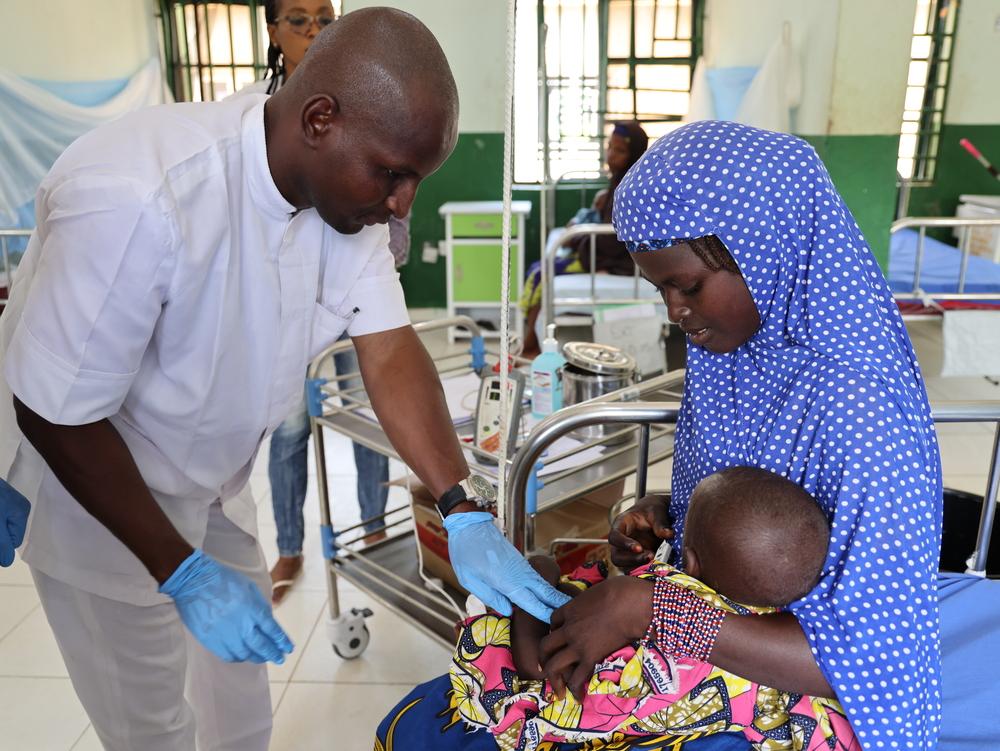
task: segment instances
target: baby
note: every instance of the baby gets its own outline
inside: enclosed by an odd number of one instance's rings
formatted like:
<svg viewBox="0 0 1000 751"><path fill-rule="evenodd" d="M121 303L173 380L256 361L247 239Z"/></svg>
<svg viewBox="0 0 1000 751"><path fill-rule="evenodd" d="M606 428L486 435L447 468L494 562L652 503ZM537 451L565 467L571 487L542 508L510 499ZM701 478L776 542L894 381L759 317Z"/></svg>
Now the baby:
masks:
<svg viewBox="0 0 1000 751"><path fill-rule="evenodd" d="M683 741L718 732L741 730L759 751L860 749L837 701L786 693L753 683L705 662L663 654L655 644L638 643L622 648L597 665L581 704L569 692L560 700L543 679L539 663L539 645L549 626L516 609L511 619L488 614L466 620L451 667L453 706L469 726L489 728L501 749L532 751L544 743L614 742L637 736L671 736ZM830 526L815 500L793 482L761 469L734 466L703 479L692 495L685 526L684 573L657 559L629 573L642 578L668 577L673 584L689 589L718 609L743 615L772 612L804 596L816 585L825 561ZM536 556L531 563L546 578L571 595L591 586L600 586L607 574L603 564L587 564L561 580L554 560Z"/></svg>

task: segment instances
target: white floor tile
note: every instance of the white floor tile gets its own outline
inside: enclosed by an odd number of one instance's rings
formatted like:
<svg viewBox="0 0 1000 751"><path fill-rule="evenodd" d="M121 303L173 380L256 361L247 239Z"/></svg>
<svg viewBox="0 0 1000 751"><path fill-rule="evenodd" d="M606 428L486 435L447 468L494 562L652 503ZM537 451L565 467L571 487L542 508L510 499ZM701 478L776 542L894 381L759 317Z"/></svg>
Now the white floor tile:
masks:
<svg viewBox="0 0 1000 751"><path fill-rule="evenodd" d="M67 751L80 739L88 725L88 720L68 678L16 678L0 677L0 746L11 751Z"/></svg>
<svg viewBox="0 0 1000 751"><path fill-rule="evenodd" d="M0 633L0 641L34 610L39 607L39 601L35 588L27 586L6 586L0 585Z"/></svg>
<svg viewBox="0 0 1000 751"><path fill-rule="evenodd" d="M277 712L288 685L287 681L276 682L272 680L270 683L270 689L272 709L272 715Z"/></svg>
<svg viewBox="0 0 1000 751"><path fill-rule="evenodd" d="M103 748L93 726L88 726L84 733L71 748L71 751L103 751ZM270 688L272 707L272 712L276 712L283 697L288 684L285 682L277 682L271 681Z"/></svg>
<svg viewBox="0 0 1000 751"><path fill-rule="evenodd" d="M370 644L361 656L352 660L344 660L336 655L327 636L325 616L318 624L292 677L292 682L327 682L365 684L382 683L398 683L412 686L440 675L448 670L450 651L380 604L361 594L346 594L341 597L341 608L345 610L354 607L370 607L375 614L366 620L371 636Z"/></svg>
<svg viewBox="0 0 1000 751"><path fill-rule="evenodd" d="M89 726L77 742L72 746L71 751L103 751L103 747L93 726Z"/></svg>
<svg viewBox="0 0 1000 751"><path fill-rule="evenodd" d="M39 606L18 624L0 643L0 676L42 678L69 678L54 637L42 610Z"/></svg>
<svg viewBox="0 0 1000 751"><path fill-rule="evenodd" d="M277 711L270 751L329 751L334 748L340 751L370 751L378 724L388 711L412 689L413 685L342 685L292 682L288 687Z"/></svg>
<svg viewBox="0 0 1000 751"><path fill-rule="evenodd" d="M255 500L260 504L261 500L270 493L270 486L268 478L266 474L262 475L252 472L248 482L252 493Z"/></svg>
<svg viewBox="0 0 1000 751"><path fill-rule="evenodd" d="M309 639L321 617L326 611L327 593L294 588L274 611L275 617L295 645L295 649L282 665L268 664L269 680L278 682L289 681L304 652Z"/></svg>
<svg viewBox="0 0 1000 751"><path fill-rule="evenodd" d="M19 553L15 559L14 563L10 566L5 568L0 568L0 586L13 585L34 587L34 583L28 566L20 558Z"/></svg>

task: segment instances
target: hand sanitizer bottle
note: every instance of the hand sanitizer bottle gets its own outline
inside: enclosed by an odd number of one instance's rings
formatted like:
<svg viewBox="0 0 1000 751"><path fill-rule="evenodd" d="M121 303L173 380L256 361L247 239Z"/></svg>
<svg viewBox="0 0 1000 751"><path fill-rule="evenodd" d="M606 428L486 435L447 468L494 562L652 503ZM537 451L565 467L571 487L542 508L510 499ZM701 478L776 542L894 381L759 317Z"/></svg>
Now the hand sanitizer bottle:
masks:
<svg viewBox="0 0 1000 751"><path fill-rule="evenodd" d="M566 362L559 350L558 342L555 336L555 324L548 324L541 352L532 362L531 369L532 396L531 403L533 417L543 418L561 409L563 392L562 381L562 370Z"/></svg>

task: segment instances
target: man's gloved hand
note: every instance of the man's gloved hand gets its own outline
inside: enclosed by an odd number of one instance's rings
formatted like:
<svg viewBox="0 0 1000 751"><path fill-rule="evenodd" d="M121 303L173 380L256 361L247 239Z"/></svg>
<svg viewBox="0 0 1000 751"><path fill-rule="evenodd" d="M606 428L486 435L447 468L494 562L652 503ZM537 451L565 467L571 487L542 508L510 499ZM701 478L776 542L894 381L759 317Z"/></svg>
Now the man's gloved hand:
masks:
<svg viewBox="0 0 1000 751"><path fill-rule="evenodd" d="M443 521L449 537L449 554L452 566L461 585L492 609L505 616L511 616L513 603L539 620L549 622L553 610L568 602L570 598L546 582L496 527L493 516L485 512L453 513Z"/></svg>
<svg viewBox="0 0 1000 751"><path fill-rule="evenodd" d="M160 592L172 597L184 624L205 648L227 662L284 663L284 655L293 651L293 644L273 617L271 607L257 586L247 577L220 564L197 548L159 588Z"/></svg>
<svg viewBox="0 0 1000 751"><path fill-rule="evenodd" d="M21 545L24 537L31 506L28 500L20 493L6 482L0 478L0 566L8 567L13 563L15 556L15 549Z"/></svg>

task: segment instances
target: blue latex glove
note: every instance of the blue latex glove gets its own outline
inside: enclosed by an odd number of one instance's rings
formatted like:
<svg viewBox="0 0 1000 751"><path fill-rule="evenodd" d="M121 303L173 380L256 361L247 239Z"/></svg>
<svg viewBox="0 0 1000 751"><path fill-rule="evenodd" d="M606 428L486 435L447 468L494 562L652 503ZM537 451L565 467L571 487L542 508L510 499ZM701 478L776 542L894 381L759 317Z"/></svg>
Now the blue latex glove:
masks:
<svg viewBox="0 0 1000 751"><path fill-rule="evenodd" d="M31 506L28 500L14 488L0 478L0 566L8 567L13 563L15 556L14 551L23 541Z"/></svg>
<svg viewBox="0 0 1000 751"><path fill-rule="evenodd" d="M282 665L285 655L293 650L293 644L273 617L271 607L257 586L247 577L220 564L197 548L159 588L160 592L172 597L185 625L204 647L225 661L263 663L269 661Z"/></svg>
<svg viewBox="0 0 1000 751"><path fill-rule="evenodd" d="M449 555L452 566L461 585L492 609L505 616L511 616L513 603L539 620L549 623L552 611L571 599L544 580L510 542L505 539L494 523L494 516L485 512L454 513L444 519L444 525L449 537Z"/></svg>

